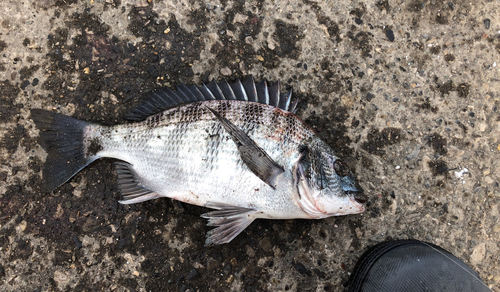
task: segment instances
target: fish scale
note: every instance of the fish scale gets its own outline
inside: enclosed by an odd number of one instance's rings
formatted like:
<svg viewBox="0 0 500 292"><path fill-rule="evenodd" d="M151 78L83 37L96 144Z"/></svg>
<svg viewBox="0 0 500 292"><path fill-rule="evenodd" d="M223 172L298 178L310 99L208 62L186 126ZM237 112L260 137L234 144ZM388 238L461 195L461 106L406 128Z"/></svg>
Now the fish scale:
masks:
<svg viewBox="0 0 500 292"><path fill-rule="evenodd" d="M66 116L41 110L32 109L32 117L40 130L41 139L48 153L43 172L45 184L44 189L50 191L58 187L91 162L104 157L117 159L116 167L119 187L124 198L120 203L129 204L164 197L216 209L201 216L208 219L208 226L217 226L208 233L206 245L227 243L240 233L256 218L279 219L303 218L314 219L364 212L364 206L360 203L367 200L357 187L351 173L326 143L319 138L312 129L292 113L297 103L291 101L291 92L280 94L278 82L269 87L265 80L258 84L251 78L246 81L229 84L225 81L200 87L180 85L176 92L168 88L158 90L150 94L129 116L133 123L111 126L104 126L88 123Z"/></svg>

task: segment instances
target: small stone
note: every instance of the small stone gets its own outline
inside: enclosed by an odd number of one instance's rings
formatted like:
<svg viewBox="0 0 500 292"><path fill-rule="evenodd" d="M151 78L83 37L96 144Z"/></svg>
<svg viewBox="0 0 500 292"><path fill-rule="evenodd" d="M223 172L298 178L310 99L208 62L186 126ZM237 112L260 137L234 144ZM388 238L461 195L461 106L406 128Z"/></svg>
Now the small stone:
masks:
<svg viewBox="0 0 500 292"><path fill-rule="evenodd" d="M170 28L166 28L164 31L164 34L168 34L170 32Z"/></svg>
<svg viewBox="0 0 500 292"><path fill-rule="evenodd" d="M194 268L192 269L191 269L187 278L189 279L187 280L191 280L200 276L200 273Z"/></svg>
<svg viewBox="0 0 500 292"><path fill-rule="evenodd" d="M498 144L497 149L499 152L500 150L500 144Z"/></svg>
<svg viewBox="0 0 500 292"><path fill-rule="evenodd" d="M245 43L251 45L252 45L254 41L252 37L251 36L247 36L246 38L245 36Z"/></svg>
<svg viewBox="0 0 500 292"><path fill-rule="evenodd" d="M247 255L251 258L255 257L255 253L256 254L252 247L251 247L248 245L246 245L246 251Z"/></svg>
<svg viewBox="0 0 500 292"><path fill-rule="evenodd" d="M26 89L26 87L30 85L30 82L27 80L26 80L22 82L21 87L22 90Z"/></svg>
<svg viewBox="0 0 500 292"><path fill-rule="evenodd" d="M474 264L478 264L482 262L485 257L486 253L486 247L485 243L479 243L474 249L471 256L471 263Z"/></svg>
<svg viewBox="0 0 500 292"><path fill-rule="evenodd" d="M268 47L270 50L274 50L275 49L275 45L274 42L268 42Z"/></svg>
<svg viewBox="0 0 500 292"><path fill-rule="evenodd" d="M83 69L84 74L89 74L90 72L90 71L89 67L87 67Z"/></svg>
<svg viewBox="0 0 500 292"><path fill-rule="evenodd" d="M399 165L394 168L397 170L399 170L401 167Z"/></svg>
<svg viewBox="0 0 500 292"><path fill-rule="evenodd" d="M485 29L489 29L490 28L491 20L487 18L486 20L485 18L483 22Z"/></svg>
<svg viewBox="0 0 500 292"><path fill-rule="evenodd" d="M489 184L493 184L494 182L494 181L490 176L485 176L487 177L484 177L483 181L485 182L483 183Z"/></svg>
<svg viewBox="0 0 500 292"><path fill-rule="evenodd" d="M386 37L387 37L389 41L393 42L395 38L394 35L393 31L389 29L387 29L386 32Z"/></svg>
<svg viewBox="0 0 500 292"><path fill-rule="evenodd" d="M32 86L34 86L38 85L39 81L39 79L38 78L34 78L32 82Z"/></svg>
<svg viewBox="0 0 500 292"><path fill-rule="evenodd" d="M70 278L68 275L61 271L58 270L54 272L53 280L59 285L63 286L69 283Z"/></svg>
<svg viewBox="0 0 500 292"><path fill-rule="evenodd" d="M134 271L133 274L134 276L138 277L139 276L139 272L138 271Z"/></svg>
<svg viewBox="0 0 500 292"><path fill-rule="evenodd" d="M258 55L256 57L259 61L263 62L264 60L264 58L262 56Z"/></svg>
<svg viewBox="0 0 500 292"><path fill-rule="evenodd" d="M294 268L300 273L303 274L305 274L309 276L312 274L310 270L309 270L301 263L293 263Z"/></svg>
<svg viewBox="0 0 500 292"><path fill-rule="evenodd" d="M232 266L237 266L237 259L236 258L232 258L230 262Z"/></svg>
<svg viewBox="0 0 500 292"><path fill-rule="evenodd" d="M27 226L27 222L24 220L20 222L16 229L18 232L22 232L25 231L25 230Z"/></svg>
<svg viewBox="0 0 500 292"><path fill-rule="evenodd" d="M232 74L232 72L230 68L229 67L225 67L220 69L220 73L225 76L228 76Z"/></svg>
<svg viewBox="0 0 500 292"><path fill-rule="evenodd" d="M234 16L233 23L240 23L244 24L248 18L248 16L240 14L241 13L238 13Z"/></svg>

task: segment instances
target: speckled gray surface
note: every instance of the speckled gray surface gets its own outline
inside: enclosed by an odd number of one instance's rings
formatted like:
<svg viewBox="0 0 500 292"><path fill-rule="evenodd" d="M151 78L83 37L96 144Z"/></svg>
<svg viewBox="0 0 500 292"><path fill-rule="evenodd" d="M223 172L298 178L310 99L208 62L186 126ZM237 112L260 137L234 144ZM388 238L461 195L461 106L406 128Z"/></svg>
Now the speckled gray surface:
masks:
<svg viewBox="0 0 500 292"><path fill-rule="evenodd" d="M494 291L500 291L500 163L500 41L500 1L230 1L24 0L7 0L0 3L0 291L342 291L356 260L368 247L384 240L414 238L436 243L471 265ZM38 132L29 117L29 108L51 109L86 120L107 124L123 122L123 118L145 92L158 87L217 79L250 76L282 81L283 90L291 87L302 100L299 113L353 168L370 201L365 214L319 220L257 221L228 245L204 248L205 220L198 217L206 210L165 199L128 206L120 206L112 159L96 162L51 194L40 193L41 170L46 155L37 142Z"/></svg>

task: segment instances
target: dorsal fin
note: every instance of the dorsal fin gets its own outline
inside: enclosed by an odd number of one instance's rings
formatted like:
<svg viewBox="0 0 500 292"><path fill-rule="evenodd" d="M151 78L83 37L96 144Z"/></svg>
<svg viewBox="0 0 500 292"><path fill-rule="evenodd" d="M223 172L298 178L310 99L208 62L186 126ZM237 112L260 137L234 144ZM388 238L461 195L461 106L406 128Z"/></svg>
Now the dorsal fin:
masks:
<svg viewBox="0 0 500 292"><path fill-rule="evenodd" d="M127 117L128 120L139 121L170 108L189 103L208 100L238 100L243 101L256 102L273 106L294 113L298 100L292 100L292 89L284 93L280 93L280 85L279 81L269 86L267 80L263 80L257 84L254 80L252 75L242 83L239 79L236 82L229 84L225 79L218 83L213 80L208 84L200 86L180 84L175 91L167 87L157 89L147 94L140 104L129 113Z"/></svg>

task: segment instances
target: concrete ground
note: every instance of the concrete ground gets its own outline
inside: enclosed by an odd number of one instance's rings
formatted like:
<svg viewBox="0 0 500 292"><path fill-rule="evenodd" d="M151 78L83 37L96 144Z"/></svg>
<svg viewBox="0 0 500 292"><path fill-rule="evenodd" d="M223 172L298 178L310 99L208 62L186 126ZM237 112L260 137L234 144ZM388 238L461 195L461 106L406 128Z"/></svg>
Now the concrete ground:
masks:
<svg viewBox="0 0 500 292"><path fill-rule="evenodd" d="M0 291L342 291L359 256L371 245L388 240L414 238L440 245L470 265L494 291L500 291L500 79L500 1L379 0L357 1L261 0L165 1L151 0L3 0L0 6ZM38 132L30 118L30 108L43 108L104 124L119 124L145 92L163 86L251 76L282 81L282 91L291 88L302 101L298 115L316 130L351 167L369 198L366 213L318 220L256 221L230 244L205 248L206 220L199 217L206 209L162 199L129 206L120 205L113 160L98 160L51 194L40 192L41 170L46 155L37 142Z"/></svg>

